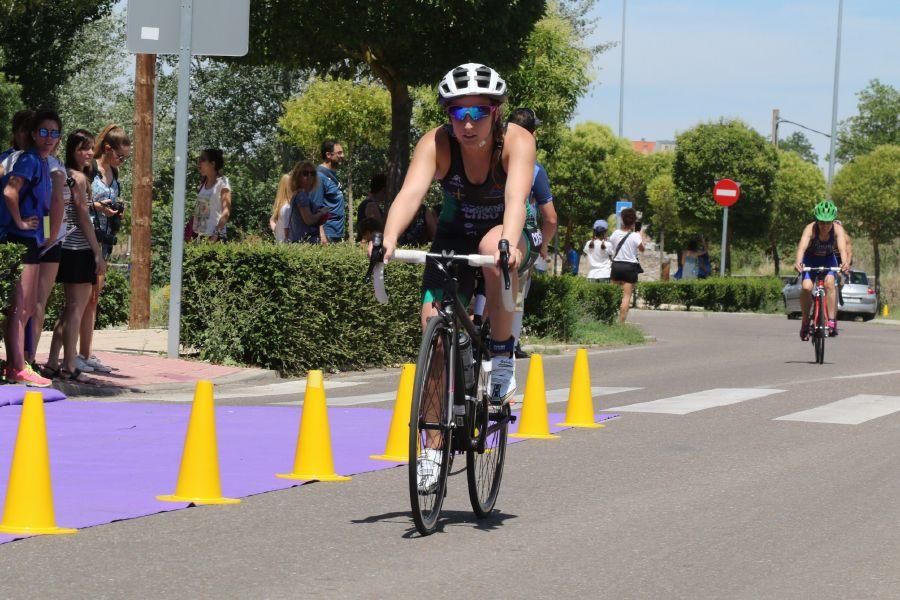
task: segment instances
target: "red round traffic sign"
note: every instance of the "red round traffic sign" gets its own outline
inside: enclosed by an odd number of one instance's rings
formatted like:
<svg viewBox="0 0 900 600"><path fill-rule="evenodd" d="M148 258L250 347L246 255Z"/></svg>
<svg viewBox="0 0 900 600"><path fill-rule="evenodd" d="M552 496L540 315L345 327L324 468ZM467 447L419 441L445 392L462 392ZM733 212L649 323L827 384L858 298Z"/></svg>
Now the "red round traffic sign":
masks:
<svg viewBox="0 0 900 600"><path fill-rule="evenodd" d="M721 179L716 182L713 191L713 198L718 204L724 207L729 207L736 203L740 196L740 184L730 179Z"/></svg>

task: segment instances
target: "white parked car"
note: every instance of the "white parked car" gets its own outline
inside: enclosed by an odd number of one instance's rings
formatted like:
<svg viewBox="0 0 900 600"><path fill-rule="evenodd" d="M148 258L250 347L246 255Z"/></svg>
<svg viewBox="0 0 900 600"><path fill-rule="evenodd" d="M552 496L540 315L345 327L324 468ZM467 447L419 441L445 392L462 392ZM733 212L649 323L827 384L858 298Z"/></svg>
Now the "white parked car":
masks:
<svg viewBox="0 0 900 600"><path fill-rule="evenodd" d="M841 296L843 303L838 303L838 318L852 318L859 316L866 321L873 319L877 312L877 298L874 288L869 285L868 277L865 272L851 270L849 274L849 282L844 275L844 284L841 289ZM798 275L791 280L783 287L783 296L785 307L785 311L789 319L796 319L801 316L800 303L800 279Z"/></svg>

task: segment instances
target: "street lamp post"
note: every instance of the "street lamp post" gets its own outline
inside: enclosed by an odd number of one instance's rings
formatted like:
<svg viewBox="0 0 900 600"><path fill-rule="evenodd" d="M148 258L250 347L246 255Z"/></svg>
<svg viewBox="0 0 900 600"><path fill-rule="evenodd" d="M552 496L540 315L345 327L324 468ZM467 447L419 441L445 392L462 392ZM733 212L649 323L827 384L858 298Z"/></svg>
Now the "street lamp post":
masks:
<svg viewBox="0 0 900 600"><path fill-rule="evenodd" d="M838 99L839 77L841 44L842 16L843 0L838 0L838 13L834 78L833 91L832 115L829 157L828 177L827 180L829 191L831 186L834 171L835 159L836 121L837 121Z"/></svg>
<svg viewBox="0 0 900 600"><path fill-rule="evenodd" d="M626 18L626 8L627 0L623 0L622 5L622 21L621 44L620 82L619 106L618 123L618 135L621 139L623 135L624 94L625 62L625 40Z"/></svg>

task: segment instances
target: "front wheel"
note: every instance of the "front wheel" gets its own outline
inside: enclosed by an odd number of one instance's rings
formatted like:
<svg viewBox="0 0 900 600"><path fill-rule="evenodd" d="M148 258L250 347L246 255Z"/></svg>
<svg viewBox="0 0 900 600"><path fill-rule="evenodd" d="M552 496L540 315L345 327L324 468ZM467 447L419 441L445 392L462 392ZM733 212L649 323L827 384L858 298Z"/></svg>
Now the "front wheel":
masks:
<svg viewBox="0 0 900 600"><path fill-rule="evenodd" d="M411 508L416 528L421 535L429 535L435 531L445 495L451 455L452 432L450 428L451 387L449 379L450 369L450 336L447 326L440 317L432 317L428 322L423 336L416 367L410 421L409 456L409 488Z"/></svg>
<svg viewBox="0 0 900 600"><path fill-rule="evenodd" d="M822 296L816 299L816 316L813 339L815 351L815 359L818 364L824 364L825 340L829 332L827 320L827 315L825 309L825 300Z"/></svg>
<svg viewBox="0 0 900 600"><path fill-rule="evenodd" d="M498 497L503 471L511 411L508 403L498 407L490 402L486 387L482 384L488 375L481 370L477 389L478 399L472 407L468 422L469 436L475 446L468 449L466 453L467 475L470 501L477 518L485 518L491 513Z"/></svg>

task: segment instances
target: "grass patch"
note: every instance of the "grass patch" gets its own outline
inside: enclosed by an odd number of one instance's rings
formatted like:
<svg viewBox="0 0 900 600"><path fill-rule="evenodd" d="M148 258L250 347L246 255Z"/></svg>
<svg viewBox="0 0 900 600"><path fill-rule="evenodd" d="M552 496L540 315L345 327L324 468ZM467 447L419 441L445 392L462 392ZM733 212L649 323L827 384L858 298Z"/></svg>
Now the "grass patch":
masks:
<svg viewBox="0 0 900 600"><path fill-rule="evenodd" d="M585 344L605 346L620 346L640 344L645 342L644 333L636 326L628 323L622 324L605 324L589 318L582 318L576 323L571 340L566 342L547 337L523 336L523 344L531 346L539 346L565 344Z"/></svg>

